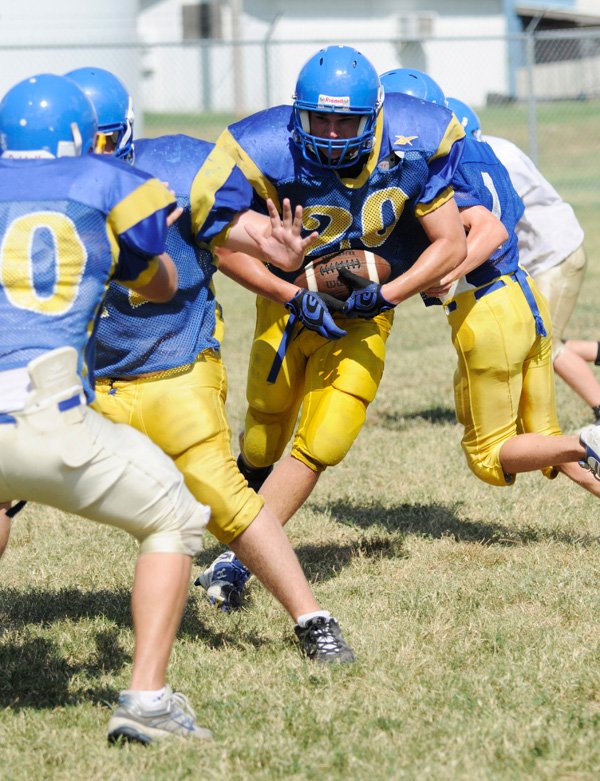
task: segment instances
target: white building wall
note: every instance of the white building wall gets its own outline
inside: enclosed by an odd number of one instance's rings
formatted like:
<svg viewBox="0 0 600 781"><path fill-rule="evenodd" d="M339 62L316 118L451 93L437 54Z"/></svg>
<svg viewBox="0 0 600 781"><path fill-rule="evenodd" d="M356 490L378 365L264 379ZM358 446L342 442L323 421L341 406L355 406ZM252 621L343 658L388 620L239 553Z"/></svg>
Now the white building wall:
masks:
<svg viewBox="0 0 600 781"><path fill-rule="evenodd" d="M48 72L62 74L77 67L90 66L106 67L124 80L131 92L141 117L141 99L138 88L140 70L138 50L129 45L137 40L138 0L103 0L99 2L89 2L82 0L3 0L0 21L0 93L2 94L19 81L37 73Z"/></svg>
<svg viewBox="0 0 600 781"><path fill-rule="evenodd" d="M149 44L162 44L159 48L149 47L144 55L144 104L150 110L167 112L230 111L234 108L236 72L239 79L237 114L241 114L290 101L297 75L302 65L321 45L342 42L355 46L369 58L380 72L396 67L417 67L430 73L446 91L478 106L484 103L488 92L504 93L507 88L505 43L501 36L507 31L500 0L482 0L476 3L468 0L428 2L426 11L422 2L347 0L343 3L323 3L318 0L306 0L300 4L273 0L244 0L239 27L243 45L240 49L238 69L231 45L232 23L230 3L222 4L223 41L189 45L183 51L168 44L183 40L181 6L186 0L157 0L141 11L138 27L139 38ZM399 45L398 35L410 26L410 18L431 17L433 39ZM454 37L473 36L473 42L454 41Z"/></svg>

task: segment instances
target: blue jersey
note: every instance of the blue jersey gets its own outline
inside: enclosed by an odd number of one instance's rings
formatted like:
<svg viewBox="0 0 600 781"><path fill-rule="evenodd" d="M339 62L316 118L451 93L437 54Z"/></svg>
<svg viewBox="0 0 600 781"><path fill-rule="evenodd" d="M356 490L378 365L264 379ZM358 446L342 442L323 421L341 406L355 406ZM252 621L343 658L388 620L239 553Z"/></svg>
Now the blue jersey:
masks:
<svg viewBox="0 0 600 781"><path fill-rule="evenodd" d="M232 160L209 143L182 134L135 141L135 165L166 182L176 194L178 204L185 211L167 233L167 250L175 262L178 272L178 291L170 302L159 304L150 302L116 284L111 285L97 331L96 375L108 377L132 376L184 366L195 361L197 356L205 349L219 349L220 316L211 279L216 269L208 245L225 231L237 213L250 207L252 189Z"/></svg>
<svg viewBox="0 0 600 781"><path fill-rule="evenodd" d="M165 251L167 213L174 207L174 200L159 181L119 161L95 155L81 157L44 160L0 160L0 368L4 370L24 368L32 360L46 352L64 346L72 346L79 353L78 368L88 400L93 399L93 378L88 370L94 363L92 333L97 314L111 276L133 287L140 287L150 282L159 267L155 256Z"/></svg>
<svg viewBox="0 0 600 781"><path fill-rule="evenodd" d="M514 272L518 267L519 256L515 228L524 211L523 203L513 186L508 172L488 144L470 138L466 140L464 152L452 182L455 192L455 198L460 209L476 205L483 205L501 221L508 234L508 238L485 262L464 277L469 285L480 287L500 275Z"/></svg>
<svg viewBox="0 0 600 781"><path fill-rule="evenodd" d="M279 209L283 198L289 198L293 207L299 204L303 206L303 226L306 232L318 231L319 237L307 254L306 260L343 249L359 248L373 251L391 262L394 276L402 270L398 263L396 234L403 230L405 213L424 215L434 210L453 196L450 182L461 154L464 132L454 116L447 109L404 95L394 94L386 98L377 120L374 146L358 173L350 175L347 169L336 172L304 158L293 140L292 107L280 106L258 113L231 125L217 141L235 160L255 188L255 208L264 210L264 202L269 196ZM292 279L298 272L288 275L272 267L273 274Z"/></svg>

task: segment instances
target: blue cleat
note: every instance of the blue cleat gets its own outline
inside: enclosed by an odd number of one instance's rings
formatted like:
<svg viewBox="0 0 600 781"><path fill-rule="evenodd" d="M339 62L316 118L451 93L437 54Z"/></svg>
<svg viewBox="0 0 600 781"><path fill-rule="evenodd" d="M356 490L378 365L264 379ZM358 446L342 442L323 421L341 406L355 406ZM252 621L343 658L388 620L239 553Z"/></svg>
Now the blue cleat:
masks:
<svg viewBox="0 0 600 781"><path fill-rule="evenodd" d="M204 589L211 604L223 611L239 609L241 605L243 588L251 573L236 557L233 551L227 551L215 559L207 570L195 579L194 584Z"/></svg>

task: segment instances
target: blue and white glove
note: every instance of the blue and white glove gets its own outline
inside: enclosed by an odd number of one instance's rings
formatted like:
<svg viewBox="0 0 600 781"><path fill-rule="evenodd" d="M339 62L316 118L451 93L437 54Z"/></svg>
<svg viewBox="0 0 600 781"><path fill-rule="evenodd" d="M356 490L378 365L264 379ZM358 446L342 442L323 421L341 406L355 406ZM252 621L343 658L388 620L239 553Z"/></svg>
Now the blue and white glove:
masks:
<svg viewBox="0 0 600 781"><path fill-rule="evenodd" d="M301 322L308 329L314 331L325 338L335 340L345 336L347 332L337 326L333 319L329 310L343 312L345 304L329 295L324 293L314 293L304 289L300 289L291 300L285 303L285 307L291 312L267 378L267 383L275 383L277 379L285 354L297 321Z"/></svg>
<svg viewBox="0 0 600 781"><path fill-rule="evenodd" d="M343 280L350 288L352 292L344 304L344 314L350 317L358 317L366 319L370 319L382 312L393 309L396 305L388 301L381 293L381 285L358 276L345 268L341 268L338 273Z"/></svg>
<svg viewBox="0 0 600 781"><path fill-rule="evenodd" d="M338 339L346 335L346 331L338 327L331 316L330 310L344 312L345 303L340 301L325 293L315 293L301 288L285 306L292 313L291 317L298 320L308 329L316 332L326 339Z"/></svg>

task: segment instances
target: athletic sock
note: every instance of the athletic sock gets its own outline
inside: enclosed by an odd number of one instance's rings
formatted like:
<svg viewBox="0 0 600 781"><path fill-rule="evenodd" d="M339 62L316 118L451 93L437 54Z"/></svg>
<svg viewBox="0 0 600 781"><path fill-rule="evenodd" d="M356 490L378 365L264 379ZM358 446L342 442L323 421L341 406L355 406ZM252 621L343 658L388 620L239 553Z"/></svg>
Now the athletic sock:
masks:
<svg viewBox="0 0 600 781"><path fill-rule="evenodd" d="M330 612L323 610L319 610L307 614L303 614L298 617L297 621L297 625L303 628L306 627L307 623L314 618L321 617L327 620L331 617Z"/></svg>

